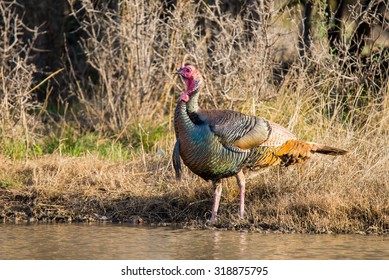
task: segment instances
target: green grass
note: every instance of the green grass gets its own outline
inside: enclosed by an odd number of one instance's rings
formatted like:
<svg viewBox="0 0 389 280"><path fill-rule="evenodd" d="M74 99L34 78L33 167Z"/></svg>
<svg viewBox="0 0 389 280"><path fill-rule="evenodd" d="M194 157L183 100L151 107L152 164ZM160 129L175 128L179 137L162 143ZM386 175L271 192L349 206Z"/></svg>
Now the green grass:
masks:
<svg viewBox="0 0 389 280"><path fill-rule="evenodd" d="M0 178L0 188L6 189L11 188L19 187L21 184L18 182L12 179L2 178Z"/></svg>
<svg viewBox="0 0 389 280"><path fill-rule="evenodd" d="M35 157L43 155L42 145L33 143L28 145L28 142L26 138L9 138L1 137L0 153L5 156L11 159L15 160L19 160L24 159L30 157Z"/></svg>
<svg viewBox="0 0 389 280"><path fill-rule="evenodd" d="M26 137L20 138L9 138L3 137L0 141L1 145L0 149L0 153L9 158L15 160L20 160L28 158L35 158L44 155L57 153L61 155L76 157L92 154L97 156L102 159L114 160L121 159L129 159L142 153L156 152L158 143L169 135L166 123L158 123L156 124L148 123L129 128L127 134L130 137L119 137L115 135L102 135L98 132L81 132L77 129L69 126L63 130L59 129L30 143Z"/></svg>
<svg viewBox="0 0 389 280"><path fill-rule="evenodd" d="M56 135L48 137L43 141L42 148L44 154L60 153L60 154L74 157L87 155L90 154L97 154L100 158L115 159L121 158L126 159L131 155L130 148L124 144L108 138L102 138L96 133L92 132L88 132L77 135L72 129L69 129L63 137L59 137Z"/></svg>

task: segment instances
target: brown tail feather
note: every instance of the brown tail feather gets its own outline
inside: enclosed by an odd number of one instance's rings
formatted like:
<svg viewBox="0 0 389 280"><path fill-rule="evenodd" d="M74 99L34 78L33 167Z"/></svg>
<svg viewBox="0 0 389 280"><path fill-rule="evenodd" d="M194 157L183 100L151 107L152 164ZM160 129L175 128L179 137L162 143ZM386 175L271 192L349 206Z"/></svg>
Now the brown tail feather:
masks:
<svg viewBox="0 0 389 280"><path fill-rule="evenodd" d="M284 166L287 166L302 162L310 158L315 151L315 146L312 144L302 140L293 140L295 139L286 141L282 146L281 145L275 153L276 156L280 158L281 162L279 163Z"/></svg>
<svg viewBox="0 0 389 280"><path fill-rule="evenodd" d="M318 153L329 155L337 156L338 155L344 155L348 153L348 151L346 150L341 149L329 146L321 145L316 143L312 143L316 149L315 152Z"/></svg>
<svg viewBox="0 0 389 280"><path fill-rule="evenodd" d="M307 142L302 140L287 140L275 153L281 160L280 164L286 166L292 165L298 163L300 163L310 158L313 153L320 153L330 155L343 155L348 153L348 151L340 149L311 142Z"/></svg>
<svg viewBox="0 0 389 280"><path fill-rule="evenodd" d="M276 147L259 147L258 150L254 150L253 157L249 163L248 162L248 167L253 170L256 170L260 168L277 165L286 166L297 164L303 162L311 157L315 153L320 153L330 155L343 155L348 153L348 151L328 146L322 145L312 142L307 142L303 140L296 140L292 139L287 141L280 146Z"/></svg>

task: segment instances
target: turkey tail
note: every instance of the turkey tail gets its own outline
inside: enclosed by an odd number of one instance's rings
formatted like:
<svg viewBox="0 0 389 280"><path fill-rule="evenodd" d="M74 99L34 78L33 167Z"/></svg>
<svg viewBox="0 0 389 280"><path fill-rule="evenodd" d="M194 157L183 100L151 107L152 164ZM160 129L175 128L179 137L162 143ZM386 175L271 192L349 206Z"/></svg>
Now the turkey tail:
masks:
<svg viewBox="0 0 389 280"><path fill-rule="evenodd" d="M302 140L288 140L280 147L278 149L275 153L281 160L281 165L286 166L292 165L298 163L300 163L310 158L313 153L320 153L330 155L343 155L348 153L348 151L340 149L311 142L307 142Z"/></svg>
<svg viewBox="0 0 389 280"><path fill-rule="evenodd" d="M308 143L313 145L313 150L311 151L318 153L329 155L337 156L338 155L344 155L348 153L348 151L346 150L341 149L329 146L317 144L318 143L309 143L308 141Z"/></svg>

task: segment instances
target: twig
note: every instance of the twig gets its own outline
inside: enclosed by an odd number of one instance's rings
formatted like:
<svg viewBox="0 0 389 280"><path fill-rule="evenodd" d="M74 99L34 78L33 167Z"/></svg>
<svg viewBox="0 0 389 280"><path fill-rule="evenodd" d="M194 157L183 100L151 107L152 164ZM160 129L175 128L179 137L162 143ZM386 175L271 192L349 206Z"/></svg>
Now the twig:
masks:
<svg viewBox="0 0 389 280"><path fill-rule="evenodd" d="M44 83L51 78L59 73L65 69L63 68L60 69L55 72L51 74L42 81L37 85L29 91L28 90L28 94L32 92L36 89L38 88Z"/></svg>

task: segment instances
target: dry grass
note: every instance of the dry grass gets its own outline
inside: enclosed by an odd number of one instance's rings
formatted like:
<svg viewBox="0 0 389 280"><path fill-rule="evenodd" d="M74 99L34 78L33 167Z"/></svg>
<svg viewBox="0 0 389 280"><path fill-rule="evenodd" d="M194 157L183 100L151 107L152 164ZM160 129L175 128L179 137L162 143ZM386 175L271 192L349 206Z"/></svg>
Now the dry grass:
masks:
<svg viewBox="0 0 389 280"><path fill-rule="evenodd" d="M162 14L159 0L148 4L138 1L122 0L118 13L110 11L99 12L90 1L83 1L83 9L70 9L82 32L78 42L86 61L76 61L69 46L64 54L63 76L69 92L77 101L70 104L61 99L62 109L53 113L50 102L37 102L32 89L38 84L33 75L36 70L28 58L34 47L34 40L26 46L20 36L24 27L8 1L0 4L3 20L1 26L0 109L0 217L6 221L29 220L80 221L91 220L136 221L138 216L149 222L166 222L202 228L210 213L212 194L211 186L187 171L182 182L175 182L169 156L174 142L172 115L178 93L183 90L182 84L171 74L187 53L201 70L206 80L201 100L202 107L232 109L264 117L288 127L303 139L311 140L350 150L350 155L336 158L317 155L299 169L293 167L283 170L265 169L248 180L247 201L247 218L243 221L237 220L238 192L234 180L226 180L220 210L219 227L262 229L304 232L354 232L387 233L389 229L389 104L388 69L383 66L388 60L388 48L371 47L378 50L363 59L330 55L327 39L319 32L327 27L324 20L315 22L311 57L298 58L297 53L299 15L292 11L265 10L263 6L253 8L258 16L225 14L219 17L217 8L181 1L168 13ZM290 67L289 72L276 87L272 83L273 68L286 59ZM40 31L36 29L32 37L39 41ZM53 89L49 82L45 89L48 96ZM255 27L248 32L248 23Z"/></svg>
<svg viewBox="0 0 389 280"><path fill-rule="evenodd" d="M106 220L128 222L137 222L140 216L146 223L176 223L189 226L202 227L210 215L210 208L212 201L212 192L210 184L187 172L183 181L179 183L175 182L170 162L168 157L146 156L146 167L141 160L112 162L92 157L71 158L52 155L24 162L14 161L3 158L1 162L0 191L0 217L6 221L36 220L51 221L87 221ZM330 232L343 233L360 232L387 233L389 228L389 208L388 177L385 168L388 158L379 158L366 163L361 156L352 155L336 159L318 156L303 166L302 170L291 168L284 170L269 169L260 172L258 176L248 180L247 201L247 217L243 222L237 219L238 201L238 190L233 180L226 180L217 226L233 228L267 229L284 231L326 233Z"/></svg>

